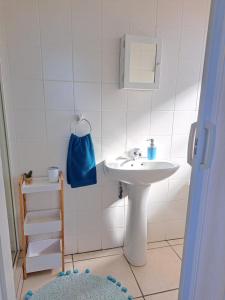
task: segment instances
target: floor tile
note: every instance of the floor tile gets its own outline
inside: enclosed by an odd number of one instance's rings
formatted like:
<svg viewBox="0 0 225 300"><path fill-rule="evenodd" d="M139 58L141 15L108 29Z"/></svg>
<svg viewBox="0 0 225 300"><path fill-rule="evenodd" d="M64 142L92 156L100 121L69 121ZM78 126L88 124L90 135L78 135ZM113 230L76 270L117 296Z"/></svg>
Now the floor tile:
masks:
<svg viewBox="0 0 225 300"><path fill-rule="evenodd" d="M72 259L72 255L65 255L64 258L64 263L72 263L73 257Z"/></svg>
<svg viewBox="0 0 225 300"><path fill-rule="evenodd" d="M176 291L171 291L158 294L145 297L145 300L177 300L178 298L178 290L174 290Z"/></svg>
<svg viewBox="0 0 225 300"><path fill-rule="evenodd" d="M129 265L123 255L115 255L114 256L110 256L93 259L74 262L74 268L78 268L81 272L87 268L91 269L91 271L95 274L104 276L111 275L121 282L124 286L128 288L129 294L133 295L135 297L141 296L141 293L136 282Z"/></svg>
<svg viewBox="0 0 225 300"><path fill-rule="evenodd" d="M164 248L160 248L148 250L147 257L147 264L142 267L136 267L132 266L133 271L142 291L144 295L147 295L168 290L175 289L179 287L179 280L180 276L181 262L178 257L170 247L166 247Z"/></svg>
<svg viewBox="0 0 225 300"><path fill-rule="evenodd" d="M73 260L75 261L91 259L96 258L108 256L113 255L123 254L123 252L122 248L112 248L114 249L110 249L97 251L82 253L74 254L73 256Z"/></svg>
<svg viewBox="0 0 225 300"><path fill-rule="evenodd" d="M184 241L184 239L175 239L173 240L168 240L168 243L171 245L183 245Z"/></svg>
<svg viewBox="0 0 225 300"><path fill-rule="evenodd" d="M153 249L163 247L167 247L170 245L166 242L168 241L160 241L158 242L154 242L148 243L147 248L148 249Z"/></svg>
<svg viewBox="0 0 225 300"><path fill-rule="evenodd" d="M172 246L172 247L174 250L182 260L183 252L183 245L174 245L176 246Z"/></svg>
<svg viewBox="0 0 225 300"><path fill-rule="evenodd" d="M60 270L49 270L47 271L36 272L34 273L28 274L28 278L24 281L23 285L22 294L22 300L23 298L25 293L29 290L35 291L55 278ZM73 270L73 264L71 263L66 263L65 266L65 271L68 270Z"/></svg>

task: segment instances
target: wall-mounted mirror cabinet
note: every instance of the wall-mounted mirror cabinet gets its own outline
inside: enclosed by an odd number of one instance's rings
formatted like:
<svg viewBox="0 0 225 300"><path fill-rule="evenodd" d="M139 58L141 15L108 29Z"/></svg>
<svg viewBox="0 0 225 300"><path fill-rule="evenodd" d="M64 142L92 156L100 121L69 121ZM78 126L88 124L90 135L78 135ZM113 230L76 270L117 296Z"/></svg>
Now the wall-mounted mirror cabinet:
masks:
<svg viewBox="0 0 225 300"><path fill-rule="evenodd" d="M161 52L161 45L159 41L153 38L144 36L125 35L121 40L120 65L120 88L131 89L150 90L159 88L159 76L160 72Z"/></svg>

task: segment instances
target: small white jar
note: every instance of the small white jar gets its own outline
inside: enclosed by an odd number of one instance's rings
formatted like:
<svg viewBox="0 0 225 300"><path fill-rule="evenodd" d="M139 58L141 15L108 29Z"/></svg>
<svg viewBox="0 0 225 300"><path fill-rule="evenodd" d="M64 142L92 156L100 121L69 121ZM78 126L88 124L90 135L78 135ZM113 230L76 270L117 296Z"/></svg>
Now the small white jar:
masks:
<svg viewBox="0 0 225 300"><path fill-rule="evenodd" d="M50 167L48 169L48 181L51 183L55 183L59 181L59 168L54 166Z"/></svg>

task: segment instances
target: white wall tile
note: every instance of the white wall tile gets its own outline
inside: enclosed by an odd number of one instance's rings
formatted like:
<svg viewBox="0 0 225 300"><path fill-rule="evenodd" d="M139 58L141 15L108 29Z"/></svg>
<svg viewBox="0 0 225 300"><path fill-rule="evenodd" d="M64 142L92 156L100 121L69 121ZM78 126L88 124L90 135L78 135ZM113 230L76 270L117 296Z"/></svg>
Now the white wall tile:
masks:
<svg viewBox="0 0 225 300"><path fill-rule="evenodd" d="M99 229L94 228L96 229L95 231L91 233L86 235L85 234L81 234L83 235L79 237L78 244L78 252L80 253L85 252L98 250L102 248L101 237L101 235L99 231L98 231Z"/></svg>
<svg viewBox="0 0 225 300"><path fill-rule="evenodd" d="M42 69L41 52L41 48L38 46L33 46L32 44L22 43L19 44L14 42L9 44L9 62L11 70L11 74L13 78L18 79L29 79L27 80L36 79L42 79Z"/></svg>
<svg viewBox="0 0 225 300"><path fill-rule="evenodd" d="M6 24L5 19L6 15L5 4L3 1L4 0L1 0L0 3L0 19L2 20L0 24L0 45L1 45L5 44L6 40L6 33L5 28L6 30L5 26Z"/></svg>
<svg viewBox="0 0 225 300"><path fill-rule="evenodd" d="M152 111L151 114L151 131L150 131L152 135L169 135L172 133L173 117L173 112L169 111Z"/></svg>
<svg viewBox="0 0 225 300"><path fill-rule="evenodd" d="M65 181L65 192L64 190L65 196L65 203L64 201L65 215L70 214L74 217L77 213L77 206L78 199L77 194L78 196L79 192L77 188L71 188L71 186L67 184L67 177L65 173L64 177ZM74 225L75 226L71 226L71 231L74 230L73 233L74 233L76 229L76 234L78 229L77 220L77 216Z"/></svg>
<svg viewBox="0 0 225 300"><path fill-rule="evenodd" d="M74 80L77 81L96 82L100 82L101 80L101 70L102 72L101 63L101 41L99 40L87 40L83 37L80 41L78 37L74 42L74 51L73 55L74 59Z"/></svg>
<svg viewBox="0 0 225 300"><path fill-rule="evenodd" d="M22 0L19 2L15 0L10 1L6 1L9 2L5 6L4 15L7 20L7 37L9 42L23 43L25 42L29 44L34 46L40 45L40 33L39 22L38 9L38 5L36 0Z"/></svg>
<svg viewBox="0 0 225 300"><path fill-rule="evenodd" d="M45 115L44 111L32 110L17 110L15 113L15 123L16 129L15 127L16 138L19 139L26 139L31 140L38 139L42 139L44 138L46 133L45 130Z"/></svg>
<svg viewBox="0 0 225 300"><path fill-rule="evenodd" d="M81 82L83 83L76 83L75 86L75 106L77 110L79 110L84 111L82 110L91 111L97 111L101 110L101 85L98 83L85 83Z"/></svg>
<svg viewBox="0 0 225 300"><path fill-rule="evenodd" d="M132 34L138 35L142 35L155 36L156 24L156 17L157 1L155 0L150 1L146 0L131 0L129 4L130 4L131 16L130 15L131 21L131 26L130 24L131 29L130 29Z"/></svg>
<svg viewBox="0 0 225 300"><path fill-rule="evenodd" d="M24 80L16 79L12 81L12 91L13 105L15 109L35 109L39 110L44 109L44 95L43 82L40 80Z"/></svg>
<svg viewBox="0 0 225 300"><path fill-rule="evenodd" d="M69 140L68 138L62 139L52 139L50 138L48 142L48 150L47 154L48 160L48 166L58 166L64 173L65 175L66 169L66 164L67 152L68 148Z"/></svg>
<svg viewBox="0 0 225 300"><path fill-rule="evenodd" d="M187 156L188 136L189 137L188 135L173 135L172 137L172 141L171 156L174 158L182 158Z"/></svg>
<svg viewBox="0 0 225 300"><path fill-rule="evenodd" d="M122 139L119 135L119 137L113 136L114 137L109 136L109 138L103 138L102 141L102 159L105 160L109 160L119 156L125 152L125 139L123 136ZM110 136L110 133L109 134Z"/></svg>
<svg viewBox="0 0 225 300"><path fill-rule="evenodd" d="M71 9L72 9L70 0L63 0L65 1L57 0L40 0L39 3L40 18L41 32L42 41L44 44L49 43L58 43L58 41L62 41L66 42L71 41L72 28L71 27Z"/></svg>
<svg viewBox="0 0 225 300"><path fill-rule="evenodd" d="M69 111L65 111L49 110L47 112L46 110L47 128L47 134L48 140L63 139L69 138L71 131L70 126L74 116L73 112Z"/></svg>
<svg viewBox="0 0 225 300"><path fill-rule="evenodd" d="M91 212L87 210L85 211L80 211L78 215L77 214L78 226L78 232L79 238L83 236L83 235L86 236L94 234L98 232L101 232L101 212L95 213L96 214L89 213Z"/></svg>
<svg viewBox="0 0 225 300"><path fill-rule="evenodd" d="M194 111L175 111L174 116L173 134L174 133L176 135L180 134L181 135L189 134L191 124L196 121L196 112Z"/></svg>
<svg viewBox="0 0 225 300"><path fill-rule="evenodd" d="M78 251L81 252L96 250L101 248L101 219L100 214L90 214L90 212L80 212L77 217L78 219Z"/></svg>
<svg viewBox="0 0 225 300"><path fill-rule="evenodd" d="M124 207L124 198L120 199L119 198L119 186L118 182L110 181L109 182L109 183L102 186L102 204L103 208L108 208L120 206Z"/></svg>
<svg viewBox="0 0 225 300"><path fill-rule="evenodd" d="M139 136L148 137L150 133L150 112L145 110L142 111L140 110L136 112L127 112L127 136L128 138L132 136ZM145 139L147 138L142 138Z"/></svg>
<svg viewBox="0 0 225 300"><path fill-rule="evenodd" d="M118 38L106 38L103 40L102 55L102 78L104 83L117 83L118 88L119 86L119 66L120 46L120 39Z"/></svg>
<svg viewBox="0 0 225 300"><path fill-rule="evenodd" d="M92 139L94 147L96 163L97 165L97 178L99 182L101 180L100 175L101 177L100 171L101 173L102 156L102 139L99 137L97 137L93 136Z"/></svg>
<svg viewBox="0 0 225 300"><path fill-rule="evenodd" d="M186 179L187 178L179 178L179 180L172 180L172 178L169 182L169 190L168 199L169 201L174 200L187 200L189 191L189 184Z"/></svg>
<svg viewBox="0 0 225 300"><path fill-rule="evenodd" d="M77 211L78 213L82 212L86 212L93 213L93 215L97 212L101 211L101 191L99 186L94 185L92 186L88 186L84 188L78 188L77 195Z"/></svg>
<svg viewBox="0 0 225 300"><path fill-rule="evenodd" d="M146 91L128 90L127 92L127 96L128 102L127 107L128 111L138 111L140 110L145 111L143 110L148 111L151 109L152 91Z"/></svg>
<svg viewBox="0 0 225 300"><path fill-rule="evenodd" d="M152 105L153 110L174 110L174 104L176 93L176 81L178 65L178 61L177 57L179 56L181 30L182 16L182 2L175 0L170 1L166 0L158 0L157 33L158 37L161 41L162 45L161 55L160 78L160 88L153 92L153 96Z"/></svg>
<svg viewBox="0 0 225 300"><path fill-rule="evenodd" d="M129 12L128 14L129 1L125 0L120 1L105 0L103 3L102 13L103 19L103 38L121 38L124 34L129 32Z"/></svg>
<svg viewBox="0 0 225 300"><path fill-rule="evenodd" d="M74 212L70 212L72 213L67 213L67 217L64 222L65 228L65 235L68 235L72 237L73 235L73 237L77 237L78 232L77 229L77 224L76 220L74 223ZM71 226L71 224L74 224L74 226Z"/></svg>
<svg viewBox="0 0 225 300"><path fill-rule="evenodd" d="M18 173L21 174L30 170L34 171L33 172L33 176L46 176L47 172L48 165L47 154L47 145L45 141L46 140L37 140L39 141L33 140L27 140L25 141L19 141L16 143L17 151L17 156L19 168Z"/></svg>
<svg viewBox="0 0 225 300"><path fill-rule="evenodd" d="M124 227L125 217L125 212L124 207L108 207L110 208L105 208L103 211L103 227L109 229L115 228L118 227Z"/></svg>
<svg viewBox="0 0 225 300"><path fill-rule="evenodd" d="M148 205L148 223L154 223L165 222L165 214L169 205L169 203L170 202L162 200L164 201L150 201Z"/></svg>
<svg viewBox="0 0 225 300"><path fill-rule="evenodd" d="M51 81L45 81L45 96L46 108L52 110L73 110L74 108L73 82Z"/></svg>
<svg viewBox="0 0 225 300"><path fill-rule="evenodd" d="M157 223L148 223L148 242L152 242L161 241L166 239L166 235L167 229L166 230L167 223L163 222L159 222Z"/></svg>
<svg viewBox="0 0 225 300"><path fill-rule="evenodd" d="M168 199L168 193L169 185L168 180L162 180L164 181L154 183L151 187L150 192L149 200L150 202L167 201Z"/></svg>
<svg viewBox="0 0 225 300"><path fill-rule="evenodd" d="M163 72L163 68L162 70L162 74L160 78L160 88L157 90L153 91L152 96L152 109L156 111L173 111L174 109L175 95L175 82L171 81L172 80L168 81L167 76L164 76ZM165 79L162 77L166 77Z"/></svg>
<svg viewBox="0 0 225 300"><path fill-rule="evenodd" d="M105 138L111 139L115 139L118 141L121 139L125 138L126 130L126 116L125 112L115 111L103 111L102 114L102 137Z"/></svg>
<svg viewBox="0 0 225 300"><path fill-rule="evenodd" d="M172 221L165 223L166 227L166 239L174 239L179 238L184 236L185 226L185 220L174 220L176 221Z"/></svg>
<svg viewBox="0 0 225 300"><path fill-rule="evenodd" d="M80 81L101 82L101 0L72 0L73 9L72 14L73 32L74 54L74 78L76 81ZM86 24L88 19L88 25Z"/></svg>
<svg viewBox="0 0 225 300"><path fill-rule="evenodd" d="M114 248L118 247L123 246L124 236L124 228L117 228L113 230L103 230L102 239L102 248L105 249Z"/></svg>
<svg viewBox="0 0 225 300"><path fill-rule="evenodd" d="M43 47L43 59L44 79L47 80L54 80L71 81L73 80L72 55L72 42L68 42L58 41L58 43L50 43L46 42Z"/></svg>
<svg viewBox="0 0 225 300"><path fill-rule="evenodd" d="M102 109L104 110L108 110L112 111L116 110L116 111L120 110L125 111L127 108L127 94L125 90L123 89L118 89L118 85L116 84L110 83L112 84L103 84L102 89Z"/></svg>
<svg viewBox="0 0 225 300"><path fill-rule="evenodd" d="M182 200L175 200L170 202L167 208L165 215L165 220L167 221L171 221L179 219L184 219L186 218L187 208L187 203L186 199Z"/></svg>
<svg viewBox="0 0 225 300"><path fill-rule="evenodd" d="M186 111L187 110L195 110L197 106L199 87L198 79L193 85L186 84L188 83L183 79L183 76L181 76L182 79L179 80L179 86L175 102L175 108L177 111L180 110Z"/></svg>
<svg viewBox="0 0 225 300"><path fill-rule="evenodd" d="M65 255L67 255L77 253L78 249L78 238L76 236L72 236L67 234L65 234L65 247L64 252L65 250Z"/></svg>
<svg viewBox="0 0 225 300"><path fill-rule="evenodd" d="M95 40L100 40L101 36L101 11L102 9L101 4L101 0L72 0L72 17L73 29L74 43L78 43L80 39ZM88 19L88 24L87 22Z"/></svg>

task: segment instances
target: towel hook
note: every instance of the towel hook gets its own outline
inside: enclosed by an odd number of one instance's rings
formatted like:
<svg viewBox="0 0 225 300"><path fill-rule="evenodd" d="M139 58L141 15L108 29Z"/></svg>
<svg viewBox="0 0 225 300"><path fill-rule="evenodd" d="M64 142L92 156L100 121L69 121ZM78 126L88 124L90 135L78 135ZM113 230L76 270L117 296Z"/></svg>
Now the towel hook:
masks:
<svg viewBox="0 0 225 300"><path fill-rule="evenodd" d="M86 122L88 124L89 128L89 133L91 133L92 129L92 127L90 121L88 119L84 118L82 113L76 113L74 119L76 120L72 121L71 126L71 133L76 133L76 127L82 122ZM75 126L72 125L74 125L74 121L76 122Z"/></svg>

